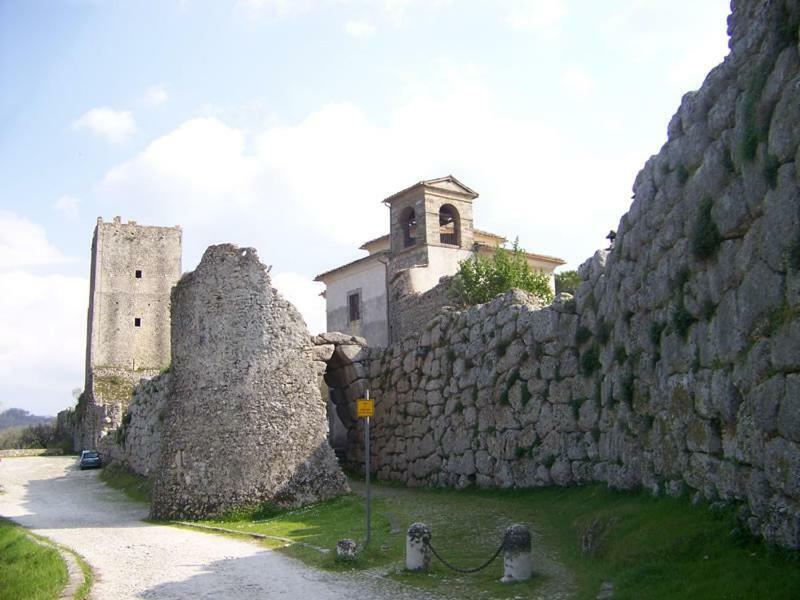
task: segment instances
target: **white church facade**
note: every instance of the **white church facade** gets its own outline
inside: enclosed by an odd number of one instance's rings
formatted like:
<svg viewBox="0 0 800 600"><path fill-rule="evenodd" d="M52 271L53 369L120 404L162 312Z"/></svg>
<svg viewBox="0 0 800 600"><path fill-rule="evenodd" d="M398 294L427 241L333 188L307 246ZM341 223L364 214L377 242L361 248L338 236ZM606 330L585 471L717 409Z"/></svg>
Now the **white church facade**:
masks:
<svg viewBox="0 0 800 600"><path fill-rule="evenodd" d="M477 254L490 254L507 240L503 237L474 228L472 205L478 194L451 175L440 178L421 181L383 200L390 210L390 233L365 243L359 248L368 252L366 256L318 275L315 280L325 283L327 329L364 337L371 346L387 346L393 339L392 330L391 289L402 277L405 293L422 294L434 288L443 276L453 276L458 270L460 262ZM566 263L561 258L526 252L526 259L532 268L549 276L553 288L555 268Z"/></svg>

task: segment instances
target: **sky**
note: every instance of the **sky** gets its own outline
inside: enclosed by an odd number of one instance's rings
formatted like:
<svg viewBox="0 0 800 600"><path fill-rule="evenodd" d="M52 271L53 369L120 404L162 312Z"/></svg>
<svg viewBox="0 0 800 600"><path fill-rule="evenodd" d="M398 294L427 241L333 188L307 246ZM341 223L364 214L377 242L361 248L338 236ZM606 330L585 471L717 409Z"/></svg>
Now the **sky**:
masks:
<svg viewBox="0 0 800 600"><path fill-rule="evenodd" d="M272 266L273 284L300 309L313 334L325 329L324 302L314 276L363 255L360 244L388 232L388 210L380 200L418 181L451 174L480 194L474 205L475 227L515 239L528 251L563 257L573 269L600 247L631 203L631 186L640 167L666 140L666 128L684 93L700 86L707 72L727 55L726 0L127 0L0 0L0 409L15 407L50 416L74 403L73 390L83 387L90 248L96 218L134 220L141 224L183 227L183 271L194 270L207 245L228 242L257 249L261 261Z"/></svg>

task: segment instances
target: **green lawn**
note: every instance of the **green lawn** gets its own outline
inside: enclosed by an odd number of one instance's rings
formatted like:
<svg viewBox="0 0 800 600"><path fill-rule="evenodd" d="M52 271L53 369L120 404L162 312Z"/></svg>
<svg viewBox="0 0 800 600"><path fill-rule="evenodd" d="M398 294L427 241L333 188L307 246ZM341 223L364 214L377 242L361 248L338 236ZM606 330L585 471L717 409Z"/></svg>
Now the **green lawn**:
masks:
<svg viewBox="0 0 800 600"><path fill-rule="evenodd" d="M679 598L797 598L800 587L800 556L771 548L741 533L731 512L714 513L705 506L692 506L685 500L609 491L601 486L520 491L442 490L407 490L379 484L373 506L373 536L371 544L354 568L384 567L391 576L415 586L438 589L453 595L467 597L506 598L571 590L576 598L595 598L604 580L614 583L616 598L674 599ZM434 560L431 574L408 573L402 570L406 528L416 520L431 526L434 545L445 557L460 566L476 566L489 557L501 539L504 527L517 522L528 524L534 531L535 578L530 582L508 586L497 582L503 568L500 559L478 575L457 575ZM243 531L266 533L332 549L340 538L364 539L363 500L354 494L324 503L264 518L245 519L245 515L205 522ZM294 545L280 550L324 569L352 568L337 563L332 553L322 554L307 547ZM591 525L597 533L593 550L584 555L581 547L584 534Z"/></svg>
<svg viewBox="0 0 800 600"><path fill-rule="evenodd" d="M103 468L99 476L101 480L111 487L121 490L127 496L133 500L140 502L150 502L150 487L147 479L116 463L113 463Z"/></svg>
<svg viewBox="0 0 800 600"><path fill-rule="evenodd" d="M57 598L59 594L66 584L68 576L66 566L56 550L37 544L29 539L24 529L7 520L0 518L0 600L32 600Z"/></svg>
<svg viewBox="0 0 800 600"><path fill-rule="evenodd" d="M615 492L600 486L507 491L477 490L408 489L385 484L373 485L372 542L353 565L338 563L334 552L322 553L308 546L265 539L264 543L316 567L333 570L354 569L377 569L408 585L437 590L456 597L509 598L570 592L573 598L594 599L604 581L613 582L616 600L628 598L785 599L800 597L800 554L773 548L741 532L732 511L712 511L706 505L692 506L686 499L654 498L647 494ZM277 512L267 507L201 523L246 532L261 533L334 550L337 540L350 537L361 542L365 535L363 497L353 494L293 511ZM431 573L408 573L402 570L406 527L417 520L431 526L434 545L446 558L462 567L476 566L488 558L500 542L504 528L513 523L527 523L534 532L534 578L529 582L511 585L499 584L503 561L497 560L480 574L468 575L453 574L434 559ZM135 492L141 498L146 488L140 477L106 470L105 481ZM589 528L596 533L588 553L584 554L582 542ZM363 482L352 482L356 489L363 488Z"/></svg>

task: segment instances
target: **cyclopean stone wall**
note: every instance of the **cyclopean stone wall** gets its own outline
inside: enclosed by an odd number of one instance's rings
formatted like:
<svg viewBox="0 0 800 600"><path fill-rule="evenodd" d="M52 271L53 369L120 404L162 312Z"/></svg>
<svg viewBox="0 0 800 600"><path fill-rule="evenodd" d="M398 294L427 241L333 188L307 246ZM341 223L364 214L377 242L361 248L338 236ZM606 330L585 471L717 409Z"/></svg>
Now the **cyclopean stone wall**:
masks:
<svg viewBox="0 0 800 600"><path fill-rule="evenodd" d="M620 222L616 244L610 253L599 252L579 269L583 280L573 300L562 297L544 309L518 291L465 311L444 310L419 333L383 351L364 349L350 357L367 379L353 383L376 397L373 468L380 477L420 485L527 487L601 481L622 489L642 485L656 493L680 494L686 487L705 499L735 502L751 531L783 546L800 549L800 162L800 59L798 55L799 2L736 0L729 22L731 54L709 74L700 90L686 95L668 127L668 143L644 165L634 184L634 203ZM359 422L349 432L348 459L361 461Z"/></svg>
<svg viewBox="0 0 800 600"><path fill-rule="evenodd" d="M318 387L325 363L315 359L316 352L300 314L271 287L268 273L253 249L221 245L208 248L196 270L183 276L172 293L172 390L164 426L161 453L153 479L151 515L156 518L209 517L236 507L256 505L266 501L286 506L295 506L328 498L347 490L347 484L328 442L325 405Z"/></svg>

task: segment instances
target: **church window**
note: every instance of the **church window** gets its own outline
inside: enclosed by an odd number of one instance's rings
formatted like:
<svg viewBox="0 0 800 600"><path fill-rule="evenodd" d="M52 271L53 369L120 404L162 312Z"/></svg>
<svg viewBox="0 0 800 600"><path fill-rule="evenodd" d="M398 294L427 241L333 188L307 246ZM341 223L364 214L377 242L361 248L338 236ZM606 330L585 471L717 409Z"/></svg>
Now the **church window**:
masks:
<svg viewBox="0 0 800 600"><path fill-rule="evenodd" d="M142 271L137 269L136 271L135 269L135 278L139 279L142 278Z"/></svg>
<svg viewBox="0 0 800 600"><path fill-rule="evenodd" d="M443 244L456 245L460 245L459 234L460 230L459 215L455 208L451 205L445 204L439 210L440 242Z"/></svg>
<svg viewBox="0 0 800 600"><path fill-rule="evenodd" d="M135 317L134 322L135 327L140 327L141 325L141 318L139 317Z"/></svg>
<svg viewBox="0 0 800 600"><path fill-rule="evenodd" d="M360 292L349 293L348 298L349 322L359 321L361 318L361 296Z"/></svg>
<svg viewBox="0 0 800 600"><path fill-rule="evenodd" d="M400 221L403 233L403 245L405 249L412 246L416 243L416 236L417 224L415 212L412 207L407 207L402 213Z"/></svg>

